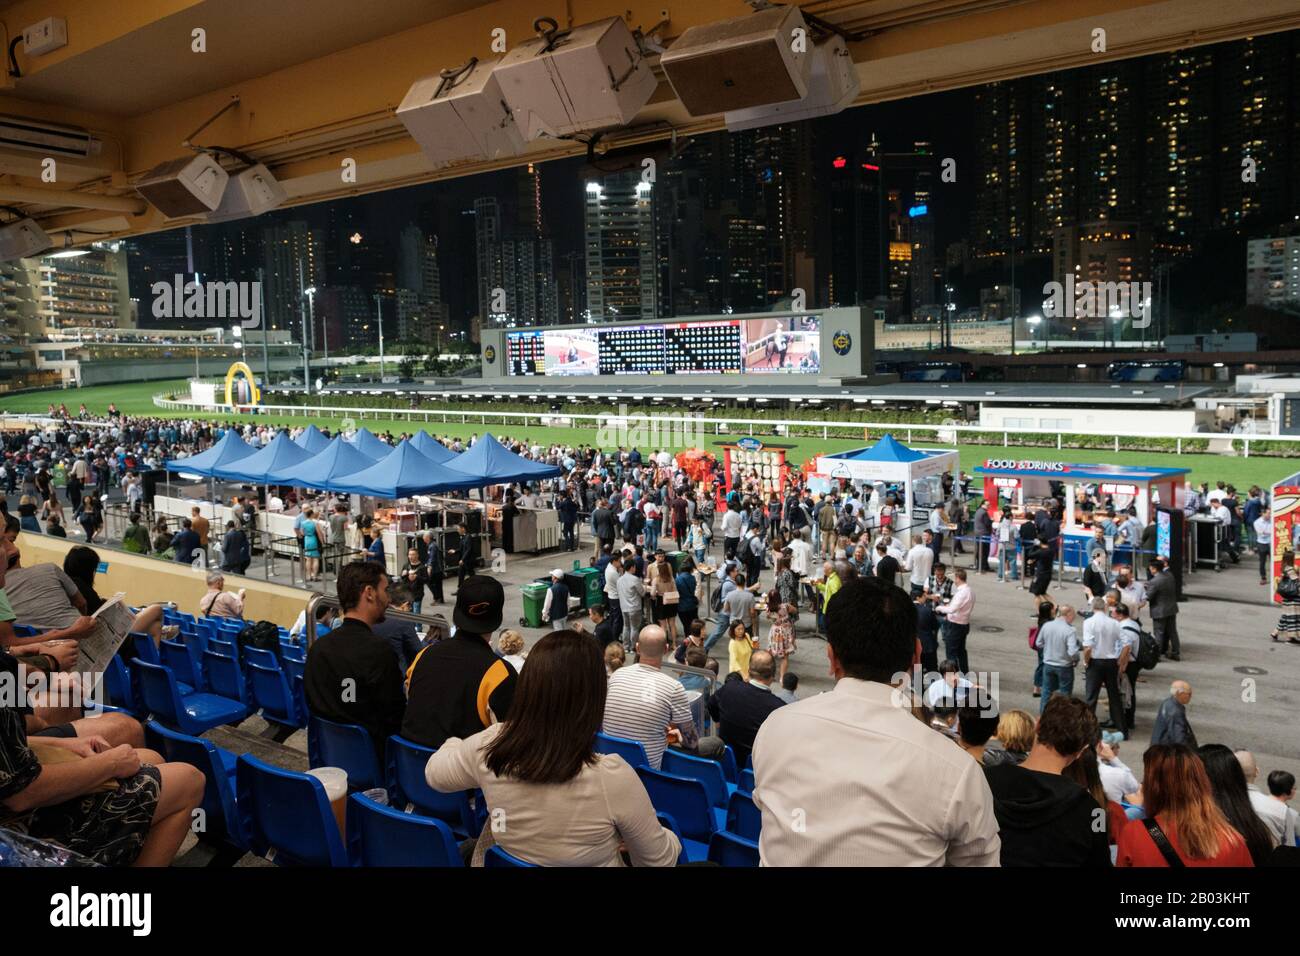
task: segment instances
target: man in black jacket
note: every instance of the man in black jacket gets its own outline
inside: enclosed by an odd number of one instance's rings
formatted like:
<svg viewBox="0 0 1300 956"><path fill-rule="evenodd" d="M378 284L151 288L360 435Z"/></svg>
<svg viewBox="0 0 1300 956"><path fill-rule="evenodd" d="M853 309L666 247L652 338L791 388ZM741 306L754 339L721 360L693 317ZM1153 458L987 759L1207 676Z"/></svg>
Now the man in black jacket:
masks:
<svg viewBox="0 0 1300 956"><path fill-rule="evenodd" d="M1170 696L1163 701L1157 713L1153 727L1151 744L1183 744L1196 750L1197 742L1186 716L1186 706L1192 698L1192 689L1186 681L1176 680L1171 685Z"/></svg>
<svg viewBox="0 0 1300 956"><path fill-rule="evenodd" d="M360 725L368 731L382 764L386 738L400 731L406 706L401 673L397 659L388 641L373 632L372 627L383 622L390 601L388 572L376 562L350 562L340 570L337 585L340 607L344 615L344 623L313 643L304 672L304 692L310 714L339 723Z"/></svg>
<svg viewBox="0 0 1300 956"><path fill-rule="evenodd" d="M477 565L478 553L478 544L474 537L467 533L466 525L462 522L457 525L458 539L457 545L458 567L458 591L464 585L466 577L472 576Z"/></svg>
<svg viewBox="0 0 1300 956"><path fill-rule="evenodd" d="M1095 819L1105 820L1105 812L1085 789L1063 775L1063 771L1094 746L1099 734L1097 721L1083 700L1058 694L1049 700L1040 717L1032 750L1021 764L999 764L984 769L994 800L994 807L1001 838L1001 865L1006 866L1110 867L1109 842L1105 827L1094 826Z"/></svg>
<svg viewBox="0 0 1300 956"><path fill-rule="evenodd" d="M719 735L724 743L732 747L738 765L743 766L750 756L756 734L763 722L772 711L785 704L772 693L770 685L775 675L774 657L768 651L754 651L750 658L748 683L736 672L732 672L722 687L709 698L708 708L710 715L719 725Z"/></svg>
<svg viewBox="0 0 1300 956"><path fill-rule="evenodd" d="M976 538L977 571L982 572L988 571L988 557L993 527L986 502L980 501L973 519L973 533Z"/></svg>

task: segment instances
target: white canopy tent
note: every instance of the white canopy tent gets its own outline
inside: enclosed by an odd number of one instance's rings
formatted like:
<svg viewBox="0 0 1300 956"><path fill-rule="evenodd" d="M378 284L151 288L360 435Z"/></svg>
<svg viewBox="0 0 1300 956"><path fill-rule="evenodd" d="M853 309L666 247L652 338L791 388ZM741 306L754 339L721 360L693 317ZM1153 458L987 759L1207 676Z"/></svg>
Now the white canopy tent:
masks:
<svg viewBox="0 0 1300 956"><path fill-rule="evenodd" d="M916 514L916 481L936 477L948 471L955 477L959 474L960 460L957 450L941 449L910 449L887 433L880 441L870 447L817 458L817 472L827 478L849 480L856 486L873 485L878 482L901 485L903 490L902 511L906 519L896 522L894 535L908 548L911 544L911 526L924 522L929 513L922 517Z"/></svg>

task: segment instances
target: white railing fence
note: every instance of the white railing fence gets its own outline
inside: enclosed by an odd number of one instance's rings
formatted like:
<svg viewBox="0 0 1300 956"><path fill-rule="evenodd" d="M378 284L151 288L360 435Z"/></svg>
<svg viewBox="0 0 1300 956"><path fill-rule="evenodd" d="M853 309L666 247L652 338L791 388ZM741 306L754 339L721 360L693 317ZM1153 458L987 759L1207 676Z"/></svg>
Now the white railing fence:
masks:
<svg viewBox="0 0 1300 956"><path fill-rule="evenodd" d="M1211 442L1208 453L1249 456L1252 441L1300 446L1300 436L1283 436L1201 432L1154 432L1072 429L1064 433L1054 429L893 422L792 420L724 418L655 413L601 414L499 411L427 408L367 408L321 405L258 405L259 412L307 419L342 418L381 420L428 424L439 423L519 425L523 427L555 425L600 428L622 423L652 425L662 430L665 426L681 425L710 430L714 435L764 433L785 436L791 428L820 429L823 439L829 439L831 429L863 429L865 441L889 432L912 445L916 433L943 444L993 444L1012 447L1012 436L1025 435L1055 436L1057 450L1066 448L1064 435L1112 438L1114 452L1122 451L1123 439L1152 439L1173 441L1175 454L1184 454L1184 442ZM227 405L205 405L160 394L154 397L154 405L162 409L219 415L235 414L237 410Z"/></svg>

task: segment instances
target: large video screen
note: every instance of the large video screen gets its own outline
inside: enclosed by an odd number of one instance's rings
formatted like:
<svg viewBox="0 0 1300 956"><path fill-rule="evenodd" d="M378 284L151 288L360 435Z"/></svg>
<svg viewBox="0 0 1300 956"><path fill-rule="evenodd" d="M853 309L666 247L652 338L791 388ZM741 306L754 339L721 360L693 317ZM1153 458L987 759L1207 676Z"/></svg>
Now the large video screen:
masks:
<svg viewBox="0 0 1300 956"><path fill-rule="evenodd" d="M545 345L545 374L559 376L598 375L599 361L599 342L594 329L548 330L543 333Z"/></svg>
<svg viewBox="0 0 1300 956"><path fill-rule="evenodd" d="M820 373L819 334L818 318L814 316L751 319L745 320L744 371L758 373Z"/></svg>
<svg viewBox="0 0 1300 956"><path fill-rule="evenodd" d="M800 316L689 322L654 323L640 325L508 332L506 336L507 366L509 375L542 375L563 376L774 373L820 373L819 325L817 316Z"/></svg>

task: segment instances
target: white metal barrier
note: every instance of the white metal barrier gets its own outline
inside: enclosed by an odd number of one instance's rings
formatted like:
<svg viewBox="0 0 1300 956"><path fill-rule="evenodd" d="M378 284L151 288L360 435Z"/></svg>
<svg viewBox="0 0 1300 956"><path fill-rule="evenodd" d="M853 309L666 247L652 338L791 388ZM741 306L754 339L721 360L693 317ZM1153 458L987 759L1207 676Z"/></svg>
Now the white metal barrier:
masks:
<svg viewBox="0 0 1300 956"><path fill-rule="evenodd" d="M831 429L861 429L878 437L889 431L908 444L931 442L948 444L975 443L1013 447L1012 436L1027 435L1055 436L1057 450L1065 449L1063 434L1110 438L1115 452L1121 451L1122 439L1161 439L1175 442L1174 453L1183 454L1185 441L1210 441L1228 443L1234 453L1239 446L1243 457L1249 457L1252 441L1300 445L1300 436L1254 435L1211 432L1116 432L1108 430L1074 429L1064 432L1054 429L988 427L990 426L893 422L718 418L703 416L623 413L585 414L565 411L564 415L576 427L605 427L613 420L663 427L677 423L710 429L715 435L742 434L754 435L756 430L787 436L791 428L821 429L822 439L829 439ZM555 413L425 408L368 408L322 405L261 405L257 407L267 413L318 420L324 418L385 419L411 423L518 424L525 428L544 425ZM161 394L154 397L154 404L163 409L213 414L234 414L230 406L201 406L186 400L168 398Z"/></svg>

